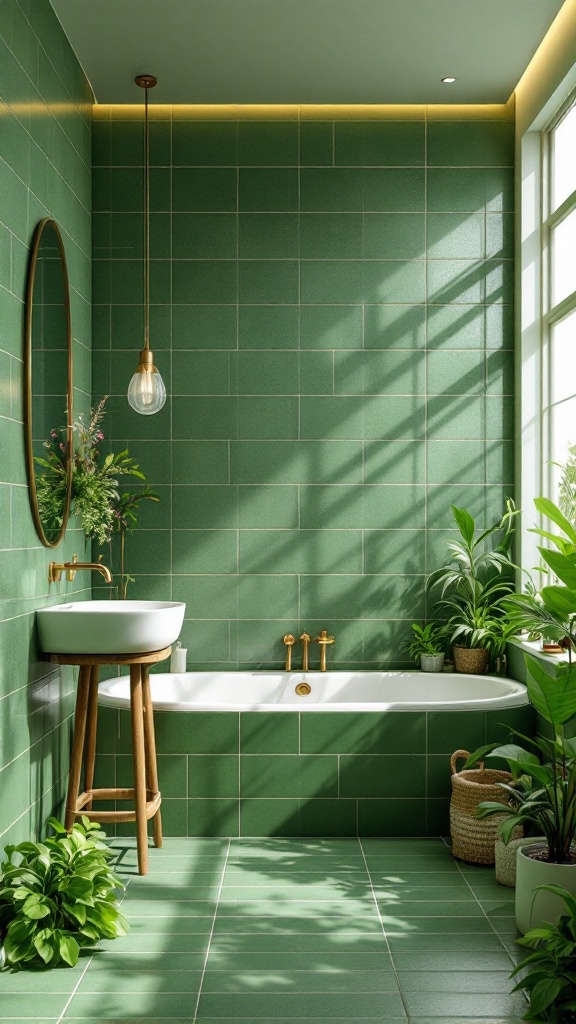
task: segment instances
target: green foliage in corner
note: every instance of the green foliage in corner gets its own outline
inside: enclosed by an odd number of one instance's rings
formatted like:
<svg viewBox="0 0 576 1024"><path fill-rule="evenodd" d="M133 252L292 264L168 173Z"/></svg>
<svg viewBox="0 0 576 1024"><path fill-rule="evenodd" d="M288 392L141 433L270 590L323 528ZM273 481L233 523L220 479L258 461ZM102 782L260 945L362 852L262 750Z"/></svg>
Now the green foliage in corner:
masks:
<svg viewBox="0 0 576 1024"><path fill-rule="evenodd" d="M108 861L113 855L103 841L105 834L84 816L68 833L55 818L47 820L56 834L42 843L25 842L18 845L5 847L6 859L0 866L0 960L5 966L21 967L56 966L63 963L72 967L76 964L81 947L94 945L101 938L111 939L127 934L128 924L118 909L117 894L125 888L113 872Z"/></svg>
<svg viewBox="0 0 576 1024"><path fill-rule="evenodd" d="M514 520L518 513L512 500L507 498L506 510L501 518L487 529L479 533L474 517L465 509L451 506L453 516L460 535L459 539L448 543L449 558L446 564L429 575L426 585L428 589L440 588L440 599L437 603L438 609L449 617L447 627L451 643L470 648L484 648L494 653L501 653L512 632L504 617L503 600L515 591L513 575L515 567L509 556L514 534Z"/></svg>
<svg viewBox="0 0 576 1024"><path fill-rule="evenodd" d="M529 1008L523 1019L542 1024L573 1024L576 1020L576 897L557 884L537 887L553 892L564 900L567 912L561 915L557 924L548 924L530 931L522 938L517 940L518 944L533 950L513 971L512 976L523 975L513 991L522 990L529 996Z"/></svg>

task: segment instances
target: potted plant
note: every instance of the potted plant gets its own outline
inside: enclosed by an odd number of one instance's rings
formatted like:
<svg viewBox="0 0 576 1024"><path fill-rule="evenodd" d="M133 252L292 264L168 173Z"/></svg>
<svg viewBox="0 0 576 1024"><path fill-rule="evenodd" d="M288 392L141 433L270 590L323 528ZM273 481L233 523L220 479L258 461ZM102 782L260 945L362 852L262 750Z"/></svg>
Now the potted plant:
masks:
<svg viewBox="0 0 576 1024"><path fill-rule="evenodd" d="M102 938L112 939L126 934L128 925L118 908L118 896L124 889L122 882L113 874L109 861L113 855L103 841L105 834L84 816L68 833L57 819L49 818L48 823L56 834L42 843L24 842L16 846L6 846L6 859L0 866L0 966L27 967L34 968L76 964L81 947L93 946Z"/></svg>
<svg viewBox="0 0 576 1024"><path fill-rule="evenodd" d="M533 951L517 965L510 977L514 977L521 973L522 978L512 991L524 990L529 999L529 1009L523 1019L554 1024L574 1024L576 1017L575 966L576 960L576 901L572 894L558 886L545 887L565 903L565 911L556 924L546 923L540 928L529 931L524 937L517 940L518 944Z"/></svg>
<svg viewBox="0 0 576 1024"><path fill-rule="evenodd" d="M528 593L510 596L503 602L510 626L514 630L526 629L565 646L568 661L550 666L550 673L537 658L526 655L529 697L536 710L548 725L550 737L528 742L545 756L542 764L531 754L529 763L524 750L522 780L531 779L534 791L530 800L523 800L520 809L546 838L547 843L524 848L517 856L517 921L522 930L559 913L559 901L542 890L532 900L532 892L538 884L558 883L573 893L576 889L576 738L566 737L565 726L576 714L576 669L573 663L573 653L576 648L576 529L554 502L542 497L535 500L536 509L561 530L558 534L538 527L532 531L554 544L554 550L540 545L539 552L556 581L537 592L532 586Z"/></svg>
<svg viewBox="0 0 576 1024"><path fill-rule="evenodd" d="M488 668L490 654L501 640L504 615L502 601L515 590L512 574L515 567L508 556L514 532L513 520L518 512L509 498L506 511L500 520L476 537L476 522L468 511L451 505L453 515L461 538L449 544L450 561L427 578L427 589L440 588L440 599L437 605L449 614L447 629L452 643L456 671L482 673ZM485 543L498 533L502 534L498 546L488 548Z"/></svg>
<svg viewBox="0 0 576 1024"><path fill-rule="evenodd" d="M506 760L513 781L500 784L509 796L510 804L499 827L504 843L509 841L518 825L528 825L544 838L518 850L516 888L516 923L523 933L558 915L559 900L544 889L534 896L536 887L557 884L572 892L576 891L576 739L565 737L565 725L576 713L576 688L571 671L561 670L556 676L550 675L536 658L528 658L528 692L531 703L550 727L551 736L530 739L512 729L512 733L524 741L528 748L513 743L501 745L491 744L476 751L469 758L466 768L485 758L498 758ZM501 803L483 802L477 811L480 817L503 813Z"/></svg>
<svg viewBox="0 0 576 1024"><path fill-rule="evenodd" d="M427 672L441 672L444 664L446 630L433 623L428 623L424 626L414 622L411 627L413 636L404 644L403 649L419 664L422 671Z"/></svg>

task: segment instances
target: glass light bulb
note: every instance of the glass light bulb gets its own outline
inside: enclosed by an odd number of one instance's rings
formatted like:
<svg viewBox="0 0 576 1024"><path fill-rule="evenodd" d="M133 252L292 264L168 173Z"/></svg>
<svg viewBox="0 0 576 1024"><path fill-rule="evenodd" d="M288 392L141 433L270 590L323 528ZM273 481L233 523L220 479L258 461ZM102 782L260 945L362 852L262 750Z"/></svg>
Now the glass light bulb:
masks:
<svg viewBox="0 0 576 1024"><path fill-rule="evenodd" d="M128 390L128 400L131 407L141 415L152 415L161 410L166 400L166 389L161 376L155 367L148 366L136 371L131 379Z"/></svg>

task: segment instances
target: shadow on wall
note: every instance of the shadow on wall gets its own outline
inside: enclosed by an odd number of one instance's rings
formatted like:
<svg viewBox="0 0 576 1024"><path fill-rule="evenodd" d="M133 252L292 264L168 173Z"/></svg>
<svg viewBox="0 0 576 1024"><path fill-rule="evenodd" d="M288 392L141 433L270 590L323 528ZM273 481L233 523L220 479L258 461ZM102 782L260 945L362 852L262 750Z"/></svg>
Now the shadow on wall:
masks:
<svg viewBox="0 0 576 1024"><path fill-rule="evenodd" d="M506 359L498 349L512 298L501 255L509 256L506 215L437 214L428 241L428 306L384 305L395 274L402 285L403 264L366 260L368 278L357 293L346 283L348 301L365 304L365 349L346 351L335 347L347 307L301 305L301 316L314 309L323 313L319 324L306 326L308 349L278 351L171 351L176 441L171 441L172 469L158 469L163 505L143 511L142 524L155 533L150 544L140 530L127 543L128 566L138 577L130 596L171 598L188 603L183 638L194 667L281 665L278 637L313 620L339 634L338 664L380 663L382 650L397 652L412 619L433 612L424 596L424 575L442 562L451 527L450 502L467 506L482 526L498 517L511 488L501 485L512 434L511 382L506 379ZM221 436L227 463L218 482L189 486L195 477L179 470L178 457L198 439ZM325 356L330 360L329 392L313 396L307 360ZM124 397L111 399L111 433L120 437L129 430ZM139 451L162 442L164 427L153 424L158 441L113 441ZM283 435L282 416L297 417L300 402L300 430ZM207 388L215 394L190 396L202 384L209 368ZM426 266L416 250L407 270ZM188 398L188 425L176 408ZM253 310L277 313L282 306L254 306ZM116 351L109 357L121 362L134 354ZM258 357L236 373L237 360ZM486 203L499 200L496 183ZM424 301L419 289L405 299ZM385 277L369 280L375 270ZM212 431L201 433L209 419Z"/></svg>

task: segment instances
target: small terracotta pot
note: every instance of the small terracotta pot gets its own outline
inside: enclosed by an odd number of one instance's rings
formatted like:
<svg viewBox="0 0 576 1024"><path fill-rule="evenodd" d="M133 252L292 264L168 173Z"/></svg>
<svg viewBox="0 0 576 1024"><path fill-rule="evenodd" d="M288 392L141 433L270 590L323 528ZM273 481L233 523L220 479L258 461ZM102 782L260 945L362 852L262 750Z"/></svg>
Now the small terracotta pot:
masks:
<svg viewBox="0 0 576 1024"><path fill-rule="evenodd" d="M483 648L468 648L453 646L453 652L455 668L457 672L473 674L484 674L488 666L488 651Z"/></svg>

